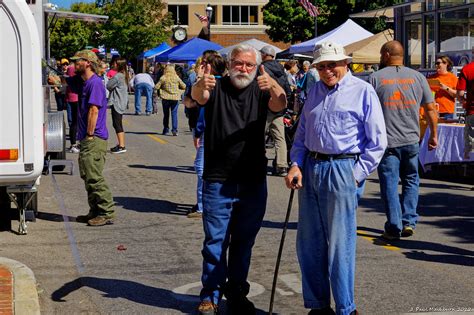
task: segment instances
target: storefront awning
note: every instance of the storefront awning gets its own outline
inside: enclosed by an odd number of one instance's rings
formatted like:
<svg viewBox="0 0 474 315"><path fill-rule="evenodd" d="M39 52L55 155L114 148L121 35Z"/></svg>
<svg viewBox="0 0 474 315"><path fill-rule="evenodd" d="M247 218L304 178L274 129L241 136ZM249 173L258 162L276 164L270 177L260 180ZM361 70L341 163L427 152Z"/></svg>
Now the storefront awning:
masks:
<svg viewBox="0 0 474 315"><path fill-rule="evenodd" d="M423 0L414 0L416 1L407 2L391 6L378 9L351 14L348 16L351 18L376 18L384 16L389 20L387 21L393 21L394 15L394 9L412 5L416 4L417 5L421 6L421 4L425 1Z"/></svg>

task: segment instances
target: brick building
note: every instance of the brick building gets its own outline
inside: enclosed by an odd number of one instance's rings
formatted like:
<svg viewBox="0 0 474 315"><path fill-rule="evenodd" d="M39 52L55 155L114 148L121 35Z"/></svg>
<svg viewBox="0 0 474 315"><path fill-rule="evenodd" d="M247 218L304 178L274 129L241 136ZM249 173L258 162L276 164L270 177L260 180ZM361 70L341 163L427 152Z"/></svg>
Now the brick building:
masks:
<svg viewBox="0 0 474 315"><path fill-rule="evenodd" d="M167 10L172 13L175 26L179 25L185 28L187 32L187 39L198 36L202 28L201 22L195 15L195 13L205 16L208 3L213 9L213 13L211 21L211 41L219 44L224 47L236 44L243 41L253 38L263 41L276 46L282 49L287 49L289 45L282 42L272 42L264 30L268 27L263 24L263 17L262 8L269 0L241 0L237 1L229 0L167 0Z"/></svg>

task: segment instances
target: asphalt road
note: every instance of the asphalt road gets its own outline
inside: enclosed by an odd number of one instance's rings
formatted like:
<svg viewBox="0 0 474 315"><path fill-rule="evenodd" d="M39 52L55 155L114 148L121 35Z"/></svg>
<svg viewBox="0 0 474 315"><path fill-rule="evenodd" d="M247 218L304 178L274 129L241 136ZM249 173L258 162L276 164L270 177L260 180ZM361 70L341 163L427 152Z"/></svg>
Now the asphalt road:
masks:
<svg viewBox="0 0 474 315"><path fill-rule="evenodd" d="M42 314L171 314L192 313L197 304L200 287L202 228L201 219L188 219L185 214L195 202L196 177L193 170L194 149L181 106L180 107L180 136L162 136L162 113L151 116L124 115L127 153L118 155L108 154L104 174L112 190L116 204L117 220L113 226L89 227L74 221L74 217L88 211L85 189L79 175L56 174L42 177L39 193L39 219L28 224L28 235L22 236L7 232L0 232L0 256L17 260L32 268L37 280ZM421 219L414 237L389 244L379 239L385 218L379 195L378 181L375 173L368 180L365 194L358 210L358 233L356 291L356 303L361 314L392 314L434 312L474 311L474 192L470 190L473 184L422 179L419 204ZM268 176L269 194L267 212L254 248L249 280L252 286L251 297L262 315L268 311L273 272L289 195L281 177ZM281 314L306 314L302 300L300 275L295 252L295 240L297 224L297 202L295 198L281 266L274 312ZM110 125L109 148L116 145L113 129ZM77 162L77 154L68 154L67 158ZM12 222L13 228L17 229L17 222Z"/></svg>

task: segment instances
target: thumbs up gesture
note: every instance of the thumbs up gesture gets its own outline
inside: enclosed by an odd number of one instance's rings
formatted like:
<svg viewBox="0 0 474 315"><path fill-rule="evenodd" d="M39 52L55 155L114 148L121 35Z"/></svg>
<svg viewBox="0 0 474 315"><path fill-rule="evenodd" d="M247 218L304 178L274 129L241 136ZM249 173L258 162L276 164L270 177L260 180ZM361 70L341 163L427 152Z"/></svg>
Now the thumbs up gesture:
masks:
<svg viewBox="0 0 474 315"><path fill-rule="evenodd" d="M259 70L260 74L257 78L257 81L260 89L266 91L270 90L272 87L274 83L274 81L266 71L263 65L260 65Z"/></svg>
<svg viewBox="0 0 474 315"><path fill-rule="evenodd" d="M214 75L211 74L211 65L207 64L205 68L199 70L200 73L203 69L202 76L199 74L197 76L202 78L198 81L202 89L210 91L211 90L215 87L216 83L216 79L215 79Z"/></svg>

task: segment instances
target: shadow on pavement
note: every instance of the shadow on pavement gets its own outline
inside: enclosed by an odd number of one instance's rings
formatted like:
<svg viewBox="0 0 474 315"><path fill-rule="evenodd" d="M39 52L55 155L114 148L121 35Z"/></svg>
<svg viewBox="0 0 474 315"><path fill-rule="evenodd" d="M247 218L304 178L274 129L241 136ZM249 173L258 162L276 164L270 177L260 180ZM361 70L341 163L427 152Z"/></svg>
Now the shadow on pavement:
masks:
<svg viewBox="0 0 474 315"><path fill-rule="evenodd" d="M283 229L284 225L284 222L277 222L265 220L262 223L262 228L270 228ZM287 228L288 229L292 230L296 230L297 228L297 222L289 222Z"/></svg>
<svg viewBox="0 0 474 315"><path fill-rule="evenodd" d="M138 164L134 164L132 165L127 165L131 168L137 168L153 170L168 171L184 173L191 174L195 174L194 166L151 166Z"/></svg>
<svg viewBox="0 0 474 315"><path fill-rule="evenodd" d="M387 246L392 245L402 249L409 250L402 253L408 258L411 259L457 265L468 266L474 266L474 251L437 243L417 240L413 238L402 238L399 240L391 241L387 241L381 238L382 230L364 227L359 226L357 235L371 238L373 244L379 246ZM442 253L443 254L431 254L424 252L426 251Z"/></svg>
<svg viewBox="0 0 474 315"><path fill-rule="evenodd" d="M50 213L42 212L38 212L36 216L37 220L38 219L55 222L64 222L64 218L63 215L59 214ZM67 216L68 221L73 222L75 222L76 218L72 216Z"/></svg>
<svg viewBox="0 0 474 315"><path fill-rule="evenodd" d="M125 280L98 278L96 277L81 277L65 284L51 294L52 300L56 302L66 302L65 297L77 290L83 287L88 287L102 292L103 297L110 298L120 298L144 305L152 306L164 309L172 309L180 311L187 314L197 314L197 306L199 302L199 296L187 294L176 293L167 289L157 288L131 281ZM219 311L225 310L220 314L226 314L226 301L222 300L219 306ZM269 313L258 308L255 313L258 315L268 314Z"/></svg>
<svg viewBox="0 0 474 315"><path fill-rule="evenodd" d="M185 216L191 209L194 206L190 204L179 204L164 200L152 199L136 197L114 197L114 201L120 206L127 210L131 210L139 212L148 213L161 213L166 214L181 215Z"/></svg>
<svg viewBox="0 0 474 315"><path fill-rule="evenodd" d="M73 281L66 283L60 288L52 293L51 297L54 302L66 302L65 297L71 293L84 287L88 287L103 292L103 296L107 298L122 298L137 303L167 309L174 309L188 313L197 306L195 302L186 302L194 297L190 295L176 294L169 290L149 286L135 282L126 280L110 279L91 277L81 277Z"/></svg>

